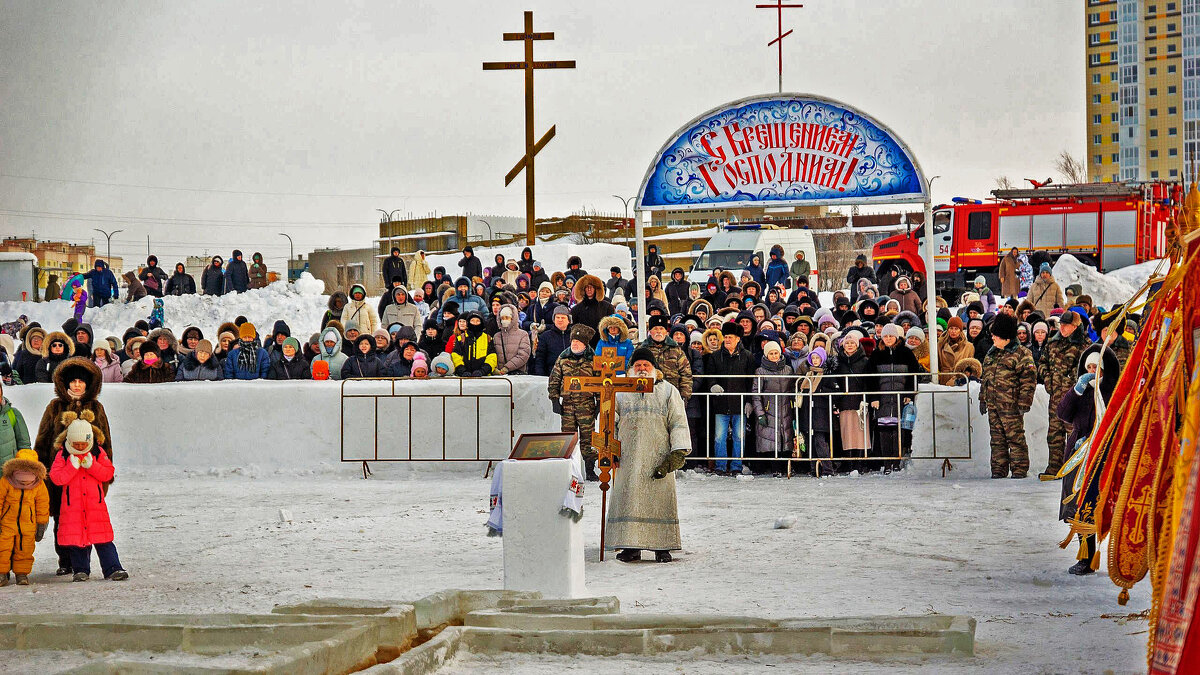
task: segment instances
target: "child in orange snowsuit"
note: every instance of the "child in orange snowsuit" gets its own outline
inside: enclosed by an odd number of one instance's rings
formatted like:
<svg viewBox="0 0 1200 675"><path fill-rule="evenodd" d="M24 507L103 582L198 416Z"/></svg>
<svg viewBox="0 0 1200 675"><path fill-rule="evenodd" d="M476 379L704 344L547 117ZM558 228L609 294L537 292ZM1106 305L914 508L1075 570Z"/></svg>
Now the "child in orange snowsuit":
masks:
<svg viewBox="0 0 1200 675"><path fill-rule="evenodd" d="M49 497L45 481L47 474L45 466L38 461L36 452L30 449L20 449L14 458L4 463L0 480L0 512L4 513L0 521L0 571L4 572L0 580L0 586L7 586L9 582L9 571L15 572L17 585L29 585L28 576L32 571L35 543L41 540L47 527L49 516Z"/></svg>

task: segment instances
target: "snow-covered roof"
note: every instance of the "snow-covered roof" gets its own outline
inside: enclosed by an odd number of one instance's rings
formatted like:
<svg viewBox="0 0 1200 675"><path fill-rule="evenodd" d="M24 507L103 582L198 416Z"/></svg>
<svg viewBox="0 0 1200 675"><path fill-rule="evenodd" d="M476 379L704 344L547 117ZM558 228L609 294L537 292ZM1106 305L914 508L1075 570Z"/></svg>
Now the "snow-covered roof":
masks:
<svg viewBox="0 0 1200 675"><path fill-rule="evenodd" d="M34 254L21 251L15 252L0 252L0 262L7 261L32 261L36 263L38 259Z"/></svg>

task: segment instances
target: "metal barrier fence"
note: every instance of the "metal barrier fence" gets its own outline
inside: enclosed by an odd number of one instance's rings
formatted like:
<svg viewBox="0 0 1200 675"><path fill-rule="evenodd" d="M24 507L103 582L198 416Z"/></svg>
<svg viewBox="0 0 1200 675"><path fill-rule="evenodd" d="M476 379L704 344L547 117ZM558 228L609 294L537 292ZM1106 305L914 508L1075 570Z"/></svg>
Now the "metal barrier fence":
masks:
<svg viewBox="0 0 1200 675"><path fill-rule="evenodd" d="M512 382L504 377L474 378L447 377L428 380L404 378L371 378L342 380L340 392L340 453L342 462L363 462L364 477L370 474L368 462L439 461L497 461L507 458L512 446L514 434L513 411L515 407ZM403 383L403 390L397 391L397 382Z"/></svg>
<svg viewBox="0 0 1200 675"><path fill-rule="evenodd" d="M919 380L929 381L928 374L894 373L849 375L694 375L692 396L687 405L693 446L689 464L705 463L718 470L734 470L744 464L771 462L779 472L790 476L795 462L817 474L833 472L835 466L850 462L865 468L897 469L905 460L942 460L944 475L952 460L972 459L972 416L966 413L966 455L937 452L938 397L960 397L964 412L971 405L967 387L920 389ZM921 424L929 425L932 435L932 454L913 457L911 453L912 429ZM928 397L929 419L915 418L919 397ZM755 434L754 453L748 453L748 434ZM904 429L906 407L909 403L910 429ZM733 458L734 447L740 448L741 458Z"/></svg>

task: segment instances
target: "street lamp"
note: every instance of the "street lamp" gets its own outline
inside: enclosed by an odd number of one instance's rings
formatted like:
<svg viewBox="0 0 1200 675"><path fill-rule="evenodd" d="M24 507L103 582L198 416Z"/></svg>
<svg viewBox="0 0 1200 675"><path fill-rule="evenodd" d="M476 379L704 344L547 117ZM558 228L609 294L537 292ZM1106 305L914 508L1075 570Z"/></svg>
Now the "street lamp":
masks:
<svg viewBox="0 0 1200 675"><path fill-rule="evenodd" d="M636 197L630 197L627 199L618 195L611 195L618 199L623 203L624 209L625 221L628 221L628 209L629 205ZM629 237L628 230L626 230L626 245L629 246ZM623 223L623 229L625 229Z"/></svg>
<svg viewBox="0 0 1200 675"><path fill-rule="evenodd" d="M479 217L479 221L486 225L489 231L489 240L490 242L494 241L494 235L491 226L489 222Z"/></svg>
<svg viewBox="0 0 1200 675"><path fill-rule="evenodd" d="M123 231L123 229L114 230L110 233L98 228L94 228L94 230L105 235L107 242L107 259L111 266L111 239L114 235Z"/></svg>
<svg viewBox="0 0 1200 675"><path fill-rule="evenodd" d="M926 271L926 321L929 331L929 344L937 345L937 326L936 285L935 281L936 271L936 244L934 240L934 228L932 212L932 182L941 176L932 176L926 182L926 199L924 205L925 250L924 254ZM939 359L938 349L930 349L930 364L931 382L938 383Z"/></svg>
<svg viewBox="0 0 1200 675"><path fill-rule="evenodd" d="M279 233L280 235L286 237L289 242L289 255L287 264L285 268L285 274L289 282L291 281L290 276L290 265L291 261L294 257L294 247L292 238L287 233Z"/></svg>

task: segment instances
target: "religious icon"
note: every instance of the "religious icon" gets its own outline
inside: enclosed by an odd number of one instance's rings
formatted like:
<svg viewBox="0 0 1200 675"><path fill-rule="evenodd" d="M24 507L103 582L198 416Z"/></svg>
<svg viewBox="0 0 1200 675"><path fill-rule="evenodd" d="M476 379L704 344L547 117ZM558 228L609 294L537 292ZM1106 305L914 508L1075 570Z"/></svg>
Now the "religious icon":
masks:
<svg viewBox="0 0 1200 675"><path fill-rule="evenodd" d="M578 433L555 432L557 433L534 433L521 435L508 459L533 460L557 458L567 459L571 457L574 452L578 442Z"/></svg>

